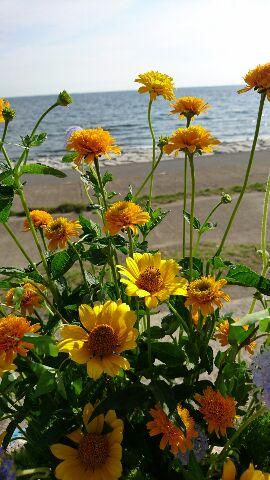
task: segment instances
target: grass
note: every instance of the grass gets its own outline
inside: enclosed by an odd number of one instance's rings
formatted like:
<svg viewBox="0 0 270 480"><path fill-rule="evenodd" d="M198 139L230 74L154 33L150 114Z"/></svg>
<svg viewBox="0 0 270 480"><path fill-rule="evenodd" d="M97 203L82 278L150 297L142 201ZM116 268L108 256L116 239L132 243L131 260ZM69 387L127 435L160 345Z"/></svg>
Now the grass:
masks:
<svg viewBox="0 0 270 480"><path fill-rule="evenodd" d="M66 203L55 207L48 208L44 208L40 207L39 210L45 210L49 213L54 214L60 214L75 213L79 214L84 212L88 210L88 204L82 204ZM158 205L172 203L183 199L183 192L170 193L172 194L158 195L153 197L153 204ZM197 191L197 196L208 197L212 196L221 195L225 188L220 187L220 188L211 189L207 188L202 190ZM247 188L247 192L265 192L265 184L257 182L257 183L250 184ZM240 185L236 185L226 189L226 193L233 195L238 193L242 190ZM25 213L22 211L12 211L10 216L20 217L24 217ZM145 204L149 196L143 196L139 198L139 203ZM36 207L31 207L30 210L32 210Z"/></svg>

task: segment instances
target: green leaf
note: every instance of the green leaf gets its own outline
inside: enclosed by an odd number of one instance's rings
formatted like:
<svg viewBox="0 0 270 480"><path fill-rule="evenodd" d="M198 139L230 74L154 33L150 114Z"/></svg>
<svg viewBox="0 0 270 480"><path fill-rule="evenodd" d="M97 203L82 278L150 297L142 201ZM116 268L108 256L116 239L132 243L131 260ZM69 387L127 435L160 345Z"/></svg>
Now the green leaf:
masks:
<svg viewBox="0 0 270 480"><path fill-rule="evenodd" d="M70 163L74 162L77 157L78 157L78 153L76 152L70 152L72 153L68 153L63 156L61 161L64 163Z"/></svg>
<svg viewBox="0 0 270 480"><path fill-rule="evenodd" d="M150 335L152 339L159 339L163 338L166 334L166 332L161 327L157 326L154 326L150 327ZM148 336L148 332L146 330L143 334L144 337L146 337Z"/></svg>
<svg viewBox="0 0 270 480"><path fill-rule="evenodd" d="M12 302L16 309L18 310L20 308L21 302L24 292L24 291L23 287L15 287L14 290Z"/></svg>
<svg viewBox="0 0 270 480"><path fill-rule="evenodd" d="M237 285L256 288L261 293L268 295L270 291L270 280L269 280L258 274L249 268L243 265L239 264L240 265L231 266L225 278L229 284Z"/></svg>
<svg viewBox="0 0 270 480"><path fill-rule="evenodd" d="M269 321L270 319L270 309L266 309L260 311L251 313L244 316L238 321L234 323L234 326L253 325L259 323L266 320Z"/></svg>
<svg viewBox="0 0 270 480"><path fill-rule="evenodd" d="M193 220L193 229L198 230L200 230L201 224L198 218L194 217ZM183 215L185 219L189 224L190 222L190 215L187 211L183 210Z"/></svg>
<svg viewBox="0 0 270 480"><path fill-rule="evenodd" d="M21 168L20 173L20 175L27 174L33 174L50 175L55 176L59 178L63 178L67 176L64 172L49 166L38 163L33 163L31 164L25 165Z"/></svg>
<svg viewBox="0 0 270 480"><path fill-rule="evenodd" d="M50 266L53 279L57 279L64 275L72 266L75 262L77 259L77 257L75 253L72 249L68 248L68 250L64 250L57 253L53 255Z"/></svg>
<svg viewBox="0 0 270 480"><path fill-rule="evenodd" d="M82 255L84 259L90 261L92 264L97 265L103 265L107 263L108 261L109 251L109 247L105 245L105 246L100 243L96 243L91 246L91 248L85 252Z"/></svg>
<svg viewBox="0 0 270 480"><path fill-rule="evenodd" d="M32 333L33 334L28 334L23 337L24 341L31 343L35 345L35 350L38 355L48 355L53 357L57 357L58 355L58 349L55 343L55 339L47 335L40 335Z"/></svg>
<svg viewBox="0 0 270 480"><path fill-rule="evenodd" d="M82 227L84 235L88 235L88 239L93 240L91 239L99 238L101 235L101 230L98 224L97 224L91 220L86 218L82 215L79 216L79 221Z"/></svg>
<svg viewBox="0 0 270 480"><path fill-rule="evenodd" d="M33 135L34 136L27 135L23 138L22 136L22 145L29 148L39 146L45 141L47 137L47 133L43 132L41 132L41 133Z"/></svg>
<svg viewBox="0 0 270 480"><path fill-rule="evenodd" d="M10 212L14 197L14 188L11 186L7 186L0 184L0 223L6 223L10 215Z"/></svg>
<svg viewBox="0 0 270 480"><path fill-rule="evenodd" d="M34 373L37 375L38 379L37 385L34 387L33 398L37 398L52 391L56 388L56 369L43 365L39 363L31 362L30 366Z"/></svg>
<svg viewBox="0 0 270 480"><path fill-rule="evenodd" d="M110 172L106 171L102 177L102 183L104 187L107 183L112 181L113 180L113 176Z"/></svg>
<svg viewBox="0 0 270 480"><path fill-rule="evenodd" d="M179 363L183 362L185 356L183 351L179 346L169 342L152 342L151 346L152 346L152 355L163 363L170 366L177 366Z"/></svg>
<svg viewBox="0 0 270 480"><path fill-rule="evenodd" d="M216 222L212 223L214 222L207 222L205 225L200 228L200 233L202 234L208 231L212 230L217 227L217 223Z"/></svg>
<svg viewBox="0 0 270 480"><path fill-rule="evenodd" d="M32 270L25 268L27 269L22 269L15 267L0 267L0 274L6 276L13 278L27 280L27 278L31 279L37 282L38 283L43 283L43 277L36 272Z"/></svg>
<svg viewBox="0 0 270 480"><path fill-rule="evenodd" d="M251 332L250 330L246 330L241 326L235 326L235 324L230 324L229 335L228 340L229 338L229 343L232 345L239 344L243 342L250 336Z"/></svg>
<svg viewBox="0 0 270 480"><path fill-rule="evenodd" d="M13 170L9 169L7 170L3 171L5 172L0 173L0 182L4 182L5 183L4 181L8 179L13 176Z"/></svg>

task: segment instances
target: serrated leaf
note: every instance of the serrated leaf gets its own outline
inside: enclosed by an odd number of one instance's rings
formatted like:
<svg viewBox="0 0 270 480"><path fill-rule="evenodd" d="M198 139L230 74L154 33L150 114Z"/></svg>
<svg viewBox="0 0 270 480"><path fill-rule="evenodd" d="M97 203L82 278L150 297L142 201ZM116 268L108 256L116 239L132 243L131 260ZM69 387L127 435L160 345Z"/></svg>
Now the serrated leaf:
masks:
<svg viewBox="0 0 270 480"><path fill-rule="evenodd" d="M193 229L198 230L200 230L201 224L198 218L194 217L193 220ZM187 211L183 210L183 215L185 219L189 224L190 222L190 215Z"/></svg>
<svg viewBox="0 0 270 480"><path fill-rule="evenodd" d="M260 292L264 294L268 295L270 291L270 280L269 280L258 274L249 268L244 265L239 264L234 266L230 268L225 278L229 284L231 284L243 286L256 288Z"/></svg>
<svg viewBox="0 0 270 480"><path fill-rule="evenodd" d="M172 366L176 366L181 362L184 360L184 352L179 346L169 342L152 342L151 346L152 348L152 353L155 357L156 358L167 365Z"/></svg>
<svg viewBox="0 0 270 480"><path fill-rule="evenodd" d="M102 183L104 187L109 181L110 183L113 179L113 176L111 172L106 171L103 175L102 178Z"/></svg>
<svg viewBox="0 0 270 480"><path fill-rule="evenodd" d="M56 279L64 275L72 266L76 260L77 259L77 255L75 253L72 249L67 249L69 250L64 250L57 253L53 255L53 257L51 261L51 270L53 279Z"/></svg>
<svg viewBox="0 0 270 480"><path fill-rule="evenodd" d="M35 345L35 349L38 355L48 355L53 357L57 357L58 355L58 349L55 342L55 339L47 335L40 335L32 333L33 334L28 334L23 337L24 341L31 343Z"/></svg>
<svg viewBox="0 0 270 480"><path fill-rule="evenodd" d="M108 261L109 251L109 247L105 245L105 246L100 243L97 243L92 245L90 249L83 253L83 257L84 259L89 261L95 265L105 265Z"/></svg>
<svg viewBox="0 0 270 480"><path fill-rule="evenodd" d="M10 212L14 197L14 189L12 186L0 185L0 223L6 223L10 215Z"/></svg>
<svg viewBox="0 0 270 480"><path fill-rule="evenodd" d="M47 133L43 132L31 136L29 135L24 136L26 137L21 137L23 146L30 148L30 147L34 147L39 146L45 141L47 137Z"/></svg>
<svg viewBox="0 0 270 480"><path fill-rule="evenodd" d="M20 173L20 175L27 174L50 175L55 176L59 178L63 178L67 175L62 171L49 166L38 163L35 164L31 164L25 165L21 168Z"/></svg>
<svg viewBox="0 0 270 480"><path fill-rule="evenodd" d="M82 215L79 216L79 221L82 227L84 235L88 235L88 239L93 240L91 239L98 238L101 236L101 230L98 224L97 224L91 220L86 218Z"/></svg>
<svg viewBox="0 0 270 480"><path fill-rule="evenodd" d="M68 153L63 156L61 160L64 163L71 163L75 161L78 156L78 153L76 152L70 152L72 153Z"/></svg>

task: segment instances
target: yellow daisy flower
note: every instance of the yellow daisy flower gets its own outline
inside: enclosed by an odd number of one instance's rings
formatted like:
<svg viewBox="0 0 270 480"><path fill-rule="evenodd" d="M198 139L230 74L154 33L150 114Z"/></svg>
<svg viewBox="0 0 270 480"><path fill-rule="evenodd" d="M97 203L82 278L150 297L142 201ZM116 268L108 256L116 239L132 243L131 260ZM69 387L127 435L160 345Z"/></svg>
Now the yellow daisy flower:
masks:
<svg viewBox="0 0 270 480"><path fill-rule="evenodd" d="M1 356L0 354L0 378L2 378L4 374L4 373L16 370L17 367L16 366L13 362L13 360L11 360L11 363L6 362L5 355L6 354L2 354ZM1 444L1 434L0 436L0 446Z"/></svg>
<svg viewBox="0 0 270 480"><path fill-rule="evenodd" d="M146 253L143 254L135 253L133 259L129 256L126 260L126 266L117 265L122 276L121 282L127 285L125 293L129 296L137 296L145 299L145 305L149 308L154 308L161 302L168 300L171 295L186 295L188 283L186 279L177 277L180 268L176 261L172 259L168 260L162 260L159 252L154 254Z"/></svg>
<svg viewBox="0 0 270 480"><path fill-rule="evenodd" d="M53 220L48 224L44 230L45 235L48 240L50 240L48 247L49 250L52 251L58 248L64 249L66 247L68 240L73 237L79 237L80 233L81 226L78 221L71 221L64 217L60 217L54 220Z"/></svg>
<svg viewBox="0 0 270 480"><path fill-rule="evenodd" d="M4 122L5 120L2 113L4 108L6 107L10 107L10 103L4 99L2 98L0 98L0 122Z"/></svg>
<svg viewBox="0 0 270 480"><path fill-rule="evenodd" d="M76 151L78 155L75 160L75 164L79 165L83 159L87 164L91 164L95 158L103 156L109 159L111 153L117 155L121 154L121 149L115 145L115 139L111 136L110 132L100 128L92 129L77 130L72 133L68 140L67 146L67 150Z"/></svg>
<svg viewBox="0 0 270 480"><path fill-rule="evenodd" d="M171 114L178 114L180 119L185 118L192 119L195 115L199 115L207 111L211 107L205 101L204 99L190 96L176 98L175 102L170 106L172 107Z"/></svg>
<svg viewBox="0 0 270 480"><path fill-rule="evenodd" d="M203 415L205 420L208 425L208 429L209 433L215 432L218 437L219 433L225 437L227 428L233 427L233 423L236 415L235 400L230 396L225 397L221 395L221 393L212 389L212 387L207 387L207 389L203 391L203 395L197 394L195 395L195 399L201 406L199 410Z"/></svg>
<svg viewBox="0 0 270 480"><path fill-rule="evenodd" d="M137 225L143 225L150 219L150 215L145 211L138 205L133 202L129 201L120 201L113 204L107 211L105 215L106 225L106 230L112 235L116 234L123 229L131 229L135 236L138 232Z"/></svg>
<svg viewBox="0 0 270 480"><path fill-rule="evenodd" d="M249 468L241 475L240 480L269 480L270 478L270 473L263 473L263 472L259 470L255 470L253 464L250 464ZM228 459L224 464L223 467L222 480L236 480L236 475L237 473L236 468L232 460Z"/></svg>
<svg viewBox="0 0 270 480"><path fill-rule="evenodd" d="M29 283L25 283L22 288L23 288L23 294L21 300L20 306L22 315L25 316L27 312L31 316L34 312L34 308L40 308L43 299L39 292L35 287L35 286ZM14 305L13 300L14 292L14 288L11 288L6 295L6 303L9 307ZM42 285L38 285L40 290L44 290L44 287Z"/></svg>
<svg viewBox="0 0 270 480"><path fill-rule="evenodd" d="M217 332L215 333L215 337L219 342L221 346L227 346L229 343L229 336L230 324L228 320L226 319L225 321L218 324L217 327ZM256 342L251 340L249 344L244 346L245 350L251 355L255 354L254 353L254 349L256 348ZM243 329L247 331L249 327L246 325L242 327L244 328Z"/></svg>
<svg viewBox="0 0 270 480"><path fill-rule="evenodd" d="M212 153L214 147L220 143L220 141L214 137L212 135L209 131L204 128L200 126L192 126L188 128L180 128L175 131L169 139L169 143L163 147L163 151L169 155L174 152L175 156L181 151L191 154L198 152Z"/></svg>
<svg viewBox="0 0 270 480"><path fill-rule="evenodd" d="M31 210L30 215L31 219L35 228L35 229L44 228L51 222L53 221L53 217L47 212L42 210ZM24 230L26 231L30 230L30 227L27 218L24 222Z"/></svg>
<svg viewBox="0 0 270 480"><path fill-rule="evenodd" d="M62 480L72 480L77 478L79 480L117 480L121 477L122 471L122 466L121 462L122 454L122 449L121 444L123 437L123 430L124 426L122 420L117 418L115 411L111 410L104 414L99 415L89 422L94 410L93 405L89 403L84 407L83 416L84 429L79 429L65 436L74 443L73 447L61 443L52 445L51 450L52 454L58 459L63 461L56 467L55 474L56 478Z"/></svg>
<svg viewBox="0 0 270 480"><path fill-rule="evenodd" d="M258 90L259 93L266 92L268 100L270 101L270 62L262 65L259 65L255 68L249 71L244 78L245 83L248 85L244 88L239 90L238 93L243 93L248 91L252 89Z"/></svg>
<svg viewBox="0 0 270 480"><path fill-rule="evenodd" d="M94 379L98 379L103 373L113 376L118 375L121 369L128 370L130 367L128 360L121 355L122 352L135 348L138 331L133 327L136 321L136 316L128 305L118 300L119 302L107 301L104 305L97 303L93 308L87 305L81 305L79 309L80 320L84 328L73 325L66 325L62 327L61 334L62 340L59 344L59 351L69 353L71 359L80 364L87 364L87 371L89 376Z"/></svg>
<svg viewBox="0 0 270 480"><path fill-rule="evenodd" d="M23 317L19 317L12 315L8 315L10 316L0 318L0 355L2 360L10 365L14 359L17 354L24 356L27 356L28 350L34 347L34 345L23 340L23 337L29 333L33 333L37 332L40 328L40 324L31 325L27 319Z"/></svg>
<svg viewBox="0 0 270 480"><path fill-rule="evenodd" d="M223 299L228 302L230 301L230 297L221 290L224 285L228 282L224 279L216 281L214 277L208 276L206 277L204 276L199 279L193 281L188 285L187 294L187 298L185 304L186 307L192 306L192 314L196 319L197 313L201 312L204 317L214 312L215 307L221 308L223 305L221 299Z"/></svg>
<svg viewBox="0 0 270 480"><path fill-rule="evenodd" d="M171 100L175 97L174 92L174 85L173 78L167 75L168 74L163 74L157 71L150 71L139 75L135 80L135 82L141 83L143 86L138 89L138 93L149 93L151 101L156 100L157 96L162 96L166 100Z"/></svg>

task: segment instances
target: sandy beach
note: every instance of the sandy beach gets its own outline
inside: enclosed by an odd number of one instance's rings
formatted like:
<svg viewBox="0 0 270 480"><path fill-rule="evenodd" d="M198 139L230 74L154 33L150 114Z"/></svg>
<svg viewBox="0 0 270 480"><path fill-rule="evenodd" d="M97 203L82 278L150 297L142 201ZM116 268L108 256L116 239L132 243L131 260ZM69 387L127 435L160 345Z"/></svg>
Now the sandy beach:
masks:
<svg viewBox="0 0 270 480"><path fill-rule="evenodd" d="M236 220L230 234L225 252L237 261L243 261L260 270L260 260L255 251L259 248L262 205L264 194L262 190L269 170L270 151L258 151L256 156L249 182L250 190L245 196ZM179 193L183 191L183 171L184 163L181 158L163 160L157 170L154 191L155 200L154 204L169 212L163 222L150 236L150 247L159 248L166 254L173 254L180 257L181 248L182 222L181 218L182 204ZM200 220L204 220L210 210L218 202L220 195L216 193L220 189L227 191L237 190L242 183L248 158L248 153L220 154L196 158L196 179L198 195L196 202L195 214ZM60 206L64 204L87 205L87 201L78 174L71 169L66 171L67 177L63 179L34 175L26 179L25 190L30 208L48 208ZM150 162L144 162L110 166L108 161L102 167L102 171L110 170L114 178L110 189L120 193L115 199L121 199L127 193L129 183L133 186L134 192L141 184L150 168ZM206 255L214 252L228 221L231 210L239 193L232 193L232 204L220 206L212 219L218 223L217 228L208 233L203 239L202 248ZM25 261L2 226L0 226L1 243L0 256L0 264L7 266L25 266ZM15 215L10 218L10 225L27 250L37 259L37 254L29 233L23 232L23 218ZM239 304L242 311L244 301L241 288L235 299ZM18 200L14 199L13 212L23 212ZM77 213L68 213L69 218L77 218ZM90 216L86 211L83 215ZM143 193L148 193L146 188Z"/></svg>

